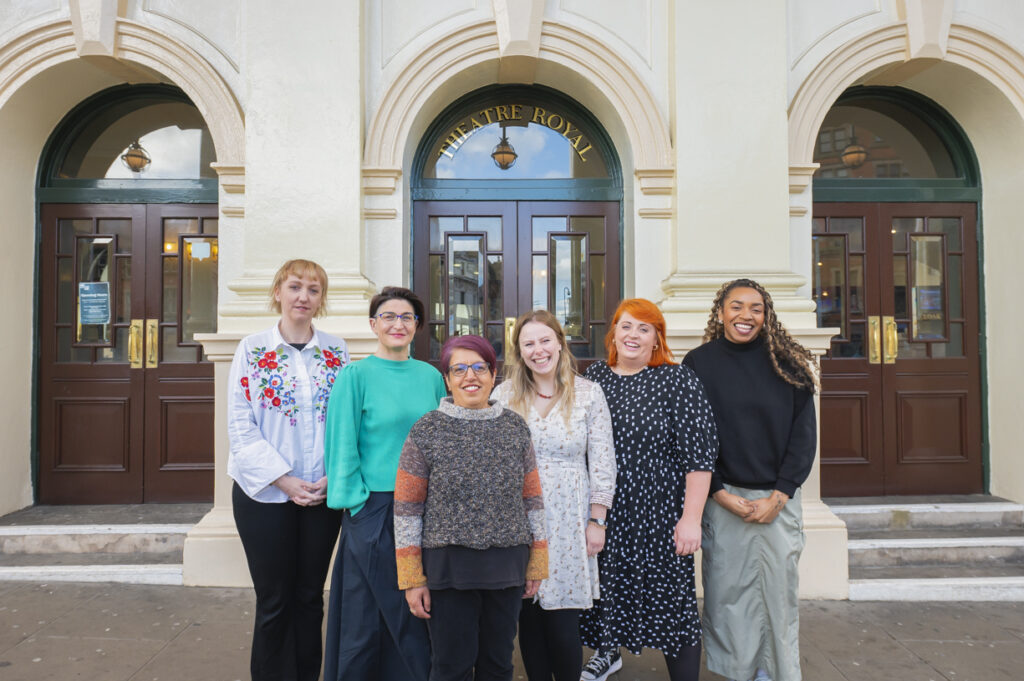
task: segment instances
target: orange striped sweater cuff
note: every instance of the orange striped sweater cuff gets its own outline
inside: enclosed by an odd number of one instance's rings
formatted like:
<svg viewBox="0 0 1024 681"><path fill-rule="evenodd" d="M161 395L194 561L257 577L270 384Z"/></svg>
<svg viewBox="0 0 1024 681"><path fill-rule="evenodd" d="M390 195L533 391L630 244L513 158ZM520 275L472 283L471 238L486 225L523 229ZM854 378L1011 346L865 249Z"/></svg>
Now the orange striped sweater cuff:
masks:
<svg viewBox="0 0 1024 681"><path fill-rule="evenodd" d="M542 580L548 578L548 547L546 541L534 541L530 548L530 553L526 571L526 580Z"/></svg>
<svg viewBox="0 0 1024 681"><path fill-rule="evenodd" d="M403 590L426 585L427 581L423 571L421 551L418 546L400 548L396 550L397 575L398 579L398 589Z"/></svg>

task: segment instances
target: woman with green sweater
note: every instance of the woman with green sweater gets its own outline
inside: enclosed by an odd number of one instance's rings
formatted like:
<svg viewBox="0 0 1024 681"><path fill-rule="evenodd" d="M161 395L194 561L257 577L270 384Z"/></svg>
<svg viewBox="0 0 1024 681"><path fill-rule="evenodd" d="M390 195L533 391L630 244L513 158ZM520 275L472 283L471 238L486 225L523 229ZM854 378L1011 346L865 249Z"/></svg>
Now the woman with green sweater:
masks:
<svg viewBox="0 0 1024 681"><path fill-rule="evenodd" d="M409 349L423 315L423 304L410 289L386 286L370 303L370 326L379 338L375 354L348 366L339 376L332 391L328 409L325 439L325 460L328 483L327 506L344 510L330 593L324 669L324 681L426 681L430 663L430 645L426 625L410 613L404 596L397 586L393 518L395 481L402 445L414 422L436 408L446 392L441 374L429 364L409 357Z"/></svg>

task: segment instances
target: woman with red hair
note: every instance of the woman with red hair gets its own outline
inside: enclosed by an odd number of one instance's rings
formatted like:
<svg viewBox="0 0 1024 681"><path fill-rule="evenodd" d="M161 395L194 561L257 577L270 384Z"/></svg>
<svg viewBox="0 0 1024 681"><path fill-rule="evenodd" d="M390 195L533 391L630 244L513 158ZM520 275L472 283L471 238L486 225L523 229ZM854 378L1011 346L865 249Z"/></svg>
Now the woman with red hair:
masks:
<svg viewBox="0 0 1024 681"><path fill-rule="evenodd" d="M601 597L581 618L582 640L596 651L581 675L582 681L602 681L621 667L620 646L638 655L645 646L663 651L671 681L698 681L701 652L701 627L695 593L693 555L701 546L701 519L719 443L714 418L701 382L689 368L676 364L666 343L665 320L658 308L646 299L631 299L620 302L605 340L608 360L591 365L584 374L603 388L611 412L617 467L616 496L607 518L607 539L599 560Z"/></svg>

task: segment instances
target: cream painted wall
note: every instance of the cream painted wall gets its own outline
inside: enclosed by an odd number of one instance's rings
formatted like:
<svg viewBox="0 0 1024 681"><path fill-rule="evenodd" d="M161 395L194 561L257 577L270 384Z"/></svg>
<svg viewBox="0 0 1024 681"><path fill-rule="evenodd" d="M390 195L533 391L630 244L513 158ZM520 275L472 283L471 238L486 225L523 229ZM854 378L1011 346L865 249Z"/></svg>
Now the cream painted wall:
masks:
<svg viewBox="0 0 1024 681"><path fill-rule="evenodd" d="M12 351L0 357L0 372L5 378L5 389L0 397L0 430L4 435L0 455L0 515L33 503L31 472L34 453L31 442L35 411L33 388L36 368L33 362L35 291L37 285L35 241L37 230L36 201L36 171L43 148L53 129L68 110L93 93L113 84L107 75L84 63L59 66L42 73L18 90L0 110L0 138L3 142L3 161L0 165L0 232L4 245L3 265L0 269L0 287L5 293L0 299L0 314Z"/></svg>
<svg viewBox="0 0 1024 681"><path fill-rule="evenodd" d="M343 333L354 331L365 333L365 301L369 284L361 275L363 252L361 229L362 84L361 79L362 32L359 17L360 1L321 0L304 3L302 12L283 12L272 3L251 4L247 10L246 131L246 192L244 266L248 275L270 277L285 259L302 256L322 262L332 280L328 298L331 316L321 324L326 328Z"/></svg>
<svg viewBox="0 0 1024 681"><path fill-rule="evenodd" d="M788 162L786 104L786 12L782 0L762 2L696 3L677 15L675 27L676 111L677 224L676 265L680 271L756 272L789 269Z"/></svg>
<svg viewBox="0 0 1024 681"><path fill-rule="evenodd" d="M68 16L69 10L66 2L59 0L0 0L0 45L33 27Z"/></svg>
<svg viewBox="0 0 1024 681"><path fill-rule="evenodd" d="M987 354L982 370L987 374L988 386L987 403L991 493L1024 503L1024 458L1019 453L1024 437L1024 394L1019 387L1022 371L1019 360L1020 338L1024 336L1024 319L1016 312L1020 296L1020 258L1024 250L1024 219L1020 211L1019 193L1024 181L1024 169L1018 160L1024 156L1024 121L1005 96L993 86L965 68L943 63L904 83L939 103L960 123L974 147L982 173L981 229L983 244L985 334Z"/></svg>

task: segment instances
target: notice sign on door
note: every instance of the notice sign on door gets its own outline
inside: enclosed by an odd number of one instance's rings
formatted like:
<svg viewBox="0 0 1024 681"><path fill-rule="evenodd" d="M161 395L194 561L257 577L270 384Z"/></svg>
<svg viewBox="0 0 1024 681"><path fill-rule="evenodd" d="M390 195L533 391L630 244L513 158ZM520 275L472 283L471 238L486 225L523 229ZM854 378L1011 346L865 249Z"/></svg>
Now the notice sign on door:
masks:
<svg viewBox="0 0 1024 681"><path fill-rule="evenodd" d="M109 324L111 320L111 311L109 287L109 282L79 282L78 287L79 315L79 324L83 325L90 324Z"/></svg>

